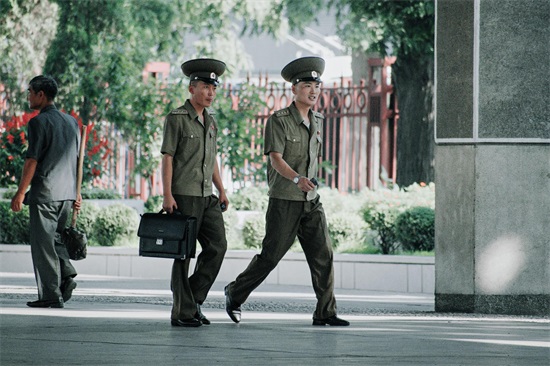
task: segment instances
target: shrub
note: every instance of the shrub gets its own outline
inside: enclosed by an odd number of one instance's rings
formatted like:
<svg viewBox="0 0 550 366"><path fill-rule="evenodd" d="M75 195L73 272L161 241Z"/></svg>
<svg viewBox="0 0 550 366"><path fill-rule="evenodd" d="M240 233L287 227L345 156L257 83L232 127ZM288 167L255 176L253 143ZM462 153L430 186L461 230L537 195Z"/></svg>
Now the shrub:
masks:
<svg viewBox="0 0 550 366"><path fill-rule="evenodd" d="M9 244L26 244L30 243L29 225L29 211L28 206L24 205L21 211L17 212L13 212L11 209L11 202L7 201L0 201L0 243Z"/></svg>
<svg viewBox="0 0 550 366"><path fill-rule="evenodd" d="M228 244L228 249L245 249L241 232L237 227L238 223L238 218L236 210L230 205L227 211L224 212L223 215L226 237Z"/></svg>
<svg viewBox="0 0 550 366"><path fill-rule="evenodd" d="M93 239L93 227L100 210L99 206L97 204L83 200L82 202L81 209L77 217L76 225L77 229L82 231L86 233L87 239ZM71 217L66 225L69 226Z"/></svg>
<svg viewBox="0 0 550 366"><path fill-rule="evenodd" d="M269 198L267 194L267 188L255 187L245 187L230 195L229 200L231 205L237 210L244 210L261 211L265 212L267 208Z"/></svg>
<svg viewBox="0 0 550 366"><path fill-rule="evenodd" d="M422 251L430 251L434 249L434 226L435 214L433 209L429 207L413 207L399 214L395 221L395 225L396 239L401 243L403 250Z"/></svg>
<svg viewBox="0 0 550 366"><path fill-rule="evenodd" d="M1 196L0 199L6 199L11 201L11 200L15 195L17 191L18 187L14 185L11 185L7 187L5 191L3 191Z"/></svg>
<svg viewBox="0 0 550 366"><path fill-rule="evenodd" d="M137 243L137 229L139 225L138 215L134 209L122 204L114 204L104 208L98 213L96 221L93 226L93 240L102 246L106 246L123 245L130 242Z"/></svg>
<svg viewBox="0 0 550 366"><path fill-rule="evenodd" d="M333 248L340 251L345 248L348 251L356 251L352 248L360 248L364 247L366 230L367 228L365 222L355 213L340 212L338 213L334 213L327 217L327 225Z"/></svg>
<svg viewBox="0 0 550 366"><path fill-rule="evenodd" d="M162 209L163 201L164 198L163 195L155 195L153 196L149 196L144 205L145 212L153 212L157 213L158 212Z"/></svg>
<svg viewBox="0 0 550 366"><path fill-rule="evenodd" d="M90 188L86 189L82 189L81 194L83 199L121 199L122 197L120 194L113 190L109 190L94 188Z"/></svg>
<svg viewBox="0 0 550 366"><path fill-rule="evenodd" d="M394 254L399 246L399 244L396 238L394 223L395 218L397 215L397 210L389 210L385 212L379 211L372 211L368 209L364 211L364 218L372 230L374 230L377 234L373 239L374 244L380 248L383 254Z"/></svg>
<svg viewBox="0 0 550 366"><path fill-rule="evenodd" d="M244 245L248 248L261 248L263 239L265 235L265 219L260 215L256 215L248 218L246 222L244 223L242 231Z"/></svg>

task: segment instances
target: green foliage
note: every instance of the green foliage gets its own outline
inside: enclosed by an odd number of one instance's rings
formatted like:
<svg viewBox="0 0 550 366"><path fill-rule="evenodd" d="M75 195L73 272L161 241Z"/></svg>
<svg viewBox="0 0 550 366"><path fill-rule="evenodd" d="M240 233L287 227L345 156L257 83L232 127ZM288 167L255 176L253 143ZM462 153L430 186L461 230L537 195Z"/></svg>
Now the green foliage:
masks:
<svg viewBox="0 0 550 366"><path fill-rule="evenodd" d="M434 249L434 243L435 229L434 225L435 217L435 213L433 209L429 207L413 207L399 214L395 221L395 225L396 239L401 243L403 250L418 251L430 251Z"/></svg>
<svg viewBox="0 0 550 366"><path fill-rule="evenodd" d="M433 209L435 205L435 187L433 183L429 185L423 185L414 184L403 189L395 189L391 190L383 189L374 191L368 190L361 192L364 204L361 211L364 220L376 234L374 241L375 245L381 248L383 254L390 254L396 252L399 246L398 234L395 225L395 221L399 214L412 207L419 206L429 207Z"/></svg>
<svg viewBox="0 0 550 366"><path fill-rule="evenodd" d="M98 205L94 203L83 200L81 205L81 209L77 217L76 226L77 229L86 233L88 240L92 240L94 236L93 227L94 229L94 224L99 213L100 209Z"/></svg>
<svg viewBox="0 0 550 366"><path fill-rule="evenodd" d="M58 9L57 5L45 0L0 0L0 53L2 57L0 64L0 80L3 85L7 103L1 117L5 120L27 109L26 89L28 81L33 77L41 73L42 68L49 45L54 36L58 21L57 17Z"/></svg>
<svg viewBox="0 0 550 366"><path fill-rule="evenodd" d="M162 209L163 201L163 195L156 195L152 196L149 196L144 205L144 208L145 212L152 212L157 213Z"/></svg>
<svg viewBox="0 0 550 366"><path fill-rule="evenodd" d="M228 209L223 214L226 237L228 244L228 249L244 249L246 248L243 243L242 231L237 227L238 221L237 211L236 211L231 204Z"/></svg>
<svg viewBox="0 0 550 366"><path fill-rule="evenodd" d="M11 211L11 202L7 201L0 201L0 243L9 244L26 244L30 243L29 225L29 211L28 206L24 205L22 211L16 212Z"/></svg>
<svg viewBox="0 0 550 366"><path fill-rule="evenodd" d="M88 199L122 199L121 195L117 192L113 190L108 189L92 188L86 188L81 190L81 193L83 200Z"/></svg>
<svg viewBox="0 0 550 366"><path fill-rule="evenodd" d="M352 251L356 248L364 247L366 236L366 231L367 227L364 221L356 213L338 212L327 215L327 222L329 233L332 243L333 248L339 252L346 251Z"/></svg>
<svg viewBox="0 0 550 366"><path fill-rule="evenodd" d="M260 211L265 212L267 208L268 204L269 198L267 194L267 188L263 187L253 186L242 188L236 192L229 195L230 204L233 208L237 210L241 210Z"/></svg>
<svg viewBox="0 0 550 366"><path fill-rule="evenodd" d="M266 181L266 160L263 156L263 122L255 120L256 114L265 107L265 103L260 96L261 89L251 84L241 84L235 95L230 95L219 97L214 105L220 132L218 136L219 142L219 149L222 159L222 165L231 167L231 174L234 182L243 182L246 177L252 180L252 184ZM248 162L249 171L245 171L245 162ZM252 148L253 144L261 151ZM237 101L237 105L233 106L234 100Z"/></svg>
<svg viewBox="0 0 550 366"><path fill-rule="evenodd" d="M2 195L0 196L0 200L1 199L11 200L17 191L17 186L15 185L9 185L6 190L3 190Z"/></svg>
<svg viewBox="0 0 550 366"><path fill-rule="evenodd" d="M389 54L405 59L423 56L427 54L433 54L434 46L434 25L435 5L433 0L372 1L356 0L332 0L331 2L336 8L340 36L350 48L366 52L373 51L385 56Z"/></svg>
<svg viewBox="0 0 550 366"><path fill-rule="evenodd" d="M265 218L261 215L254 215L256 216L249 217L244 224L242 232L243 237L243 241L246 248L257 249L261 248L263 240L265 236Z"/></svg>
<svg viewBox="0 0 550 366"><path fill-rule="evenodd" d="M391 210L384 212L373 211L369 207L363 211L364 215L364 219L369 225L371 229L377 232L377 237L374 238L374 242L381 250L383 254L391 254L395 253L399 245L396 239L395 227L394 222L397 215L396 210Z"/></svg>
<svg viewBox="0 0 550 366"><path fill-rule="evenodd" d="M138 216L135 210L123 204L114 204L101 209L97 216L96 221L93 226L93 234L92 238L94 242L102 246L110 246L119 245L127 243L137 243L137 231L139 224Z"/></svg>

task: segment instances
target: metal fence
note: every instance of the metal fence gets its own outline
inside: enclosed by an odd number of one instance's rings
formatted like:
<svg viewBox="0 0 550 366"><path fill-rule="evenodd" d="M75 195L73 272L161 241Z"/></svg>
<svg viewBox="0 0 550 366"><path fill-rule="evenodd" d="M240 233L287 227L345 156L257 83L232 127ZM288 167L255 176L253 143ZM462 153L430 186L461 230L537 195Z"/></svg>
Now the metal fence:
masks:
<svg viewBox="0 0 550 366"><path fill-rule="evenodd" d="M337 189L342 192L360 191L365 188L375 188L381 184L395 182L396 174L396 142L398 113L391 80L391 65L395 59L369 59L369 82L360 81L357 85L343 78L337 83L330 85L324 84L317 104L314 109L324 115L324 138L319 179L322 185ZM102 128L109 141L109 155L105 160L102 176L94 181L95 186L112 189L120 193L125 197L146 199L150 196L162 194L162 184L160 167L147 179L133 173L136 162L140 159L139 154L128 148L122 137L111 124L104 123ZM256 172L260 169L264 169L265 161L262 143L263 128L270 115L275 111L292 104L293 97L290 86L285 83L274 83L265 78L260 77L257 82L263 92L266 107L257 113L257 117L249 122L255 134L251 140L251 154L244 167L245 172ZM222 177L229 192L234 187L265 184L265 181L258 180L258 174L245 175L244 182L235 185L231 180L231 167L222 167ZM239 88L226 85L224 89L233 100L233 107L238 106Z"/></svg>
<svg viewBox="0 0 550 366"><path fill-rule="evenodd" d="M388 107L393 97L391 89L383 90L380 85L368 85L363 81L355 85L349 80L341 79L339 83L324 85L317 104L314 109L324 115L324 140L319 177L321 184L344 192L360 191L365 188L375 188L379 185L395 179L395 134L397 126L392 114ZM130 173L138 157L133 151L129 151L116 135L116 131L110 130L113 154L107 162L108 173L98 185L122 192L125 196L146 199L148 196L162 194L162 186L160 168L147 180L139 176L131 177ZM244 172L255 172L265 164L262 142L263 128L270 115L275 111L289 105L294 99L289 85L281 83L271 83L265 78L259 78L259 85L265 93L264 98L267 107L260 111L255 119L249 122L254 133L251 144L251 156L245 163ZM231 167L222 167L222 176L226 187L230 192L233 187L240 187L250 185L265 185L266 181L260 181L252 173L237 184L231 181ZM239 89L226 84L225 89L236 107L239 96Z"/></svg>

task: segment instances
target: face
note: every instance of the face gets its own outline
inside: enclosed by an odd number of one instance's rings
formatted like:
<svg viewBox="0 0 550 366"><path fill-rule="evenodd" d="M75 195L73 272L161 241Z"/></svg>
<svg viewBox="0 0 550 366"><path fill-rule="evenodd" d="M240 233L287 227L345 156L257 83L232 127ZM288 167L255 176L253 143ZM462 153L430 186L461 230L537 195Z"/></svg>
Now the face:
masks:
<svg viewBox="0 0 550 366"><path fill-rule="evenodd" d="M215 85L203 82L204 81L199 81L194 85L190 85L189 90L191 94L191 98L194 103L199 106L205 108L210 107L216 96L216 91L217 87Z"/></svg>
<svg viewBox="0 0 550 366"><path fill-rule="evenodd" d="M295 95L295 101L298 103L305 104L311 108L315 105L319 96L321 89L321 85L319 82L311 81L307 81L305 82L300 82L292 86L292 91Z"/></svg>
<svg viewBox="0 0 550 366"><path fill-rule="evenodd" d="M29 86L28 91L27 98L29 103L29 107L32 109L41 109L45 96L43 91L39 91L38 93L35 93L31 86L30 88Z"/></svg>

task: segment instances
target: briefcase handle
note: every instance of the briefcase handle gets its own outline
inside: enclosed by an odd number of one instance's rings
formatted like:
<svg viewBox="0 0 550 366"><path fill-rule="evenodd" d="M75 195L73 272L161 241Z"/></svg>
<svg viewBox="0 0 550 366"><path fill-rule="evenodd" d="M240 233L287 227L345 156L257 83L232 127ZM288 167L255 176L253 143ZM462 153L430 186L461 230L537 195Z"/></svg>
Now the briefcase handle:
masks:
<svg viewBox="0 0 550 366"><path fill-rule="evenodd" d="M172 214L181 215L183 214L179 211L178 210L174 210L172 213ZM170 214L167 212L163 209L162 209L157 213L161 214L163 213Z"/></svg>

